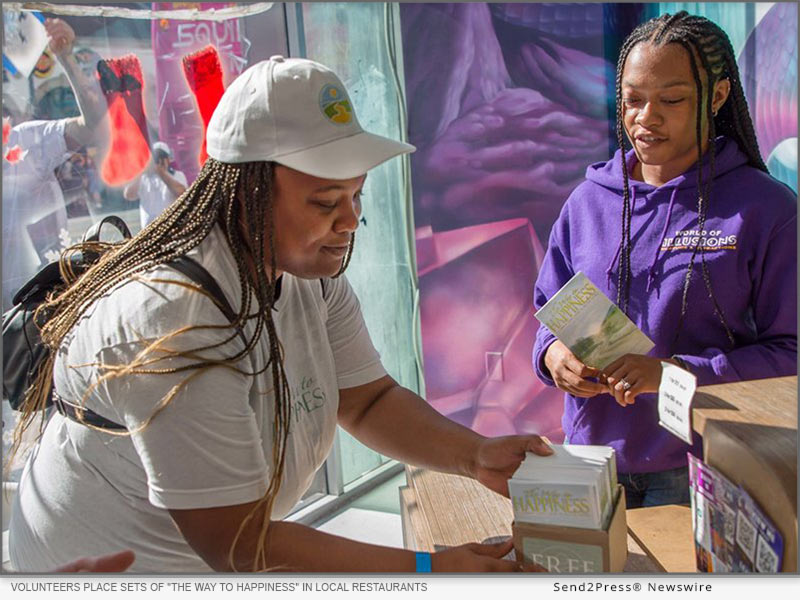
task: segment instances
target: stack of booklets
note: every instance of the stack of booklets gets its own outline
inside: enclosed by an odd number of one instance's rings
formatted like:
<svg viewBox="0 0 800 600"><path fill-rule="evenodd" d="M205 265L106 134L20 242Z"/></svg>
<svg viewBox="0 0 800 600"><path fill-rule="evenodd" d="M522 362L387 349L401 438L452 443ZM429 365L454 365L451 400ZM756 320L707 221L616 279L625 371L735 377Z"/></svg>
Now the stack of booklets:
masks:
<svg viewBox="0 0 800 600"><path fill-rule="evenodd" d="M614 449L606 446L572 445L551 445L554 451L553 455L545 457L529 453L508 483L516 522L521 522L605 530L615 505L617 485L616 464Z"/></svg>
<svg viewBox="0 0 800 600"><path fill-rule="evenodd" d="M689 453L690 499L697 569L702 572L754 572L774 573L781 571L784 545L782 535L743 487L734 484L718 471Z"/></svg>

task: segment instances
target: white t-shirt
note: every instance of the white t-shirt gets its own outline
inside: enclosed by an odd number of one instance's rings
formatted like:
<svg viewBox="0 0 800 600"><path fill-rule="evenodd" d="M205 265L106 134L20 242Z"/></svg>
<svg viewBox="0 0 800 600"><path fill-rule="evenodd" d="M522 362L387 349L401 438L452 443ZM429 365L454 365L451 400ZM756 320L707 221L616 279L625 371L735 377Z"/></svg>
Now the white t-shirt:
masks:
<svg viewBox="0 0 800 600"><path fill-rule="evenodd" d="M86 401L88 408L133 430L145 420L171 388L190 374L196 375L146 427L129 437L99 432L54 414L23 472L10 526L10 557L16 570L43 571L78 557L131 548L136 554L133 572L197 572L210 570L186 542L165 510L217 507L256 501L265 494L272 464L272 378L269 370L254 377L218 367L199 375L197 371L172 375L139 375L100 383ZM273 317L284 352L285 371L291 388L291 424L283 481L271 518L282 519L303 494L327 456L334 440L339 389L363 385L386 375L366 329L357 299L345 277L325 281L325 299L319 280L304 280L285 274ZM127 281L93 305L63 345L55 366L55 385L59 395L74 402L98 379L98 369L88 363L129 364L147 342L187 324L228 324L220 310L201 294L153 278L186 280L174 269L160 268L140 281ZM223 235L217 227L191 255L213 275L234 307L239 307L237 270ZM227 339L231 329L204 330L174 339L172 347L195 348ZM253 353L238 363L239 368L250 373L264 368L269 351L265 333ZM236 335L225 347L202 352L205 357L225 357L244 347ZM251 321L245 331L249 339L255 326ZM186 364L187 359L174 359L168 365Z"/></svg>
<svg viewBox="0 0 800 600"><path fill-rule="evenodd" d="M66 160L68 156L64 135L66 120L51 121L32 121L21 123L11 129L6 150L18 145L24 154L20 161L12 163L3 158L2 217L2 302L4 311L11 307L11 299L21 286L36 273L42 262L41 258L47 250L61 248L59 233L67 227L67 216L63 194L53 170Z"/></svg>
<svg viewBox="0 0 800 600"><path fill-rule="evenodd" d="M177 197L169 188L160 176L156 173L142 173L140 180L138 196L140 204L140 217L141 227L143 228L155 219L166 208L174 201ZM187 181L185 174L180 171L176 170L170 175L186 187Z"/></svg>

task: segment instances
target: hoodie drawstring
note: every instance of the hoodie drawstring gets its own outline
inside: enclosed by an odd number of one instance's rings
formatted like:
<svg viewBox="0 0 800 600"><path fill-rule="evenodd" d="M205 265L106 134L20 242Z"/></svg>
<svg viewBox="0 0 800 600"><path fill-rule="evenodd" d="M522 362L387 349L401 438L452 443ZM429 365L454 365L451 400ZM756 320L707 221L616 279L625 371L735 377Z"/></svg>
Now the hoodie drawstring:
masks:
<svg viewBox="0 0 800 600"><path fill-rule="evenodd" d="M612 276L612 271L615 264L620 255L620 254L624 241L621 236L620 242L617 249L608 266L606 271L607 279L607 289L611 290ZM633 211L635 206L636 194L636 187L631 187L631 214Z"/></svg>
<svg viewBox="0 0 800 600"><path fill-rule="evenodd" d="M675 199L678 189L677 185L673 190L671 195L666 218L662 232L662 233L656 246L656 252L649 270L646 291L650 292L653 281L657 262L661 252L670 221Z"/></svg>

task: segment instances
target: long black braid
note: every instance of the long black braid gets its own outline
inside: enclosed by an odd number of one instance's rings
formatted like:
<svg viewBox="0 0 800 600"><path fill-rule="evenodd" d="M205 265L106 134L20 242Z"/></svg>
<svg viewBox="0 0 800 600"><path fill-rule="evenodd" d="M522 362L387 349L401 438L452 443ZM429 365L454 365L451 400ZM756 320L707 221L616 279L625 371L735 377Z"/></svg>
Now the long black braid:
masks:
<svg viewBox="0 0 800 600"><path fill-rule="evenodd" d="M760 153L749 111L742 86L734 51L726 33L711 20L681 11L673 15L665 14L641 24L626 39L621 49L616 72L617 141L622 152L623 196L621 250L617 286L617 303L626 313L629 305L630 284L632 277L630 260L631 246L630 234L632 211L630 197L628 168L625 159L625 142L623 122L624 110L621 87L622 73L629 53L636 44L646 42L659 46L674 43L686 48L697 90L696 137L698 156L697 185L698 193L698 241L695 245L687 269L682 296L680 317L673 342L674 347L680 333L686 312L688 292L696 256L700 252L702 276L715 313L720 321L732 346L735 344L734 336L712 290L711 278L705 259L704 231L707 210L711 197L711 185L714 178L716 149L713 141L719 134L733 139L748 158L748 164L764 172L768 172ZM713 85L722 78L730 80L731 90L728 99L715 115L712 108ZM702 164L702 119L704 114L709 126L708 167L707 174ZM705 73L704 82L697 64L698 58Z"/></svg>

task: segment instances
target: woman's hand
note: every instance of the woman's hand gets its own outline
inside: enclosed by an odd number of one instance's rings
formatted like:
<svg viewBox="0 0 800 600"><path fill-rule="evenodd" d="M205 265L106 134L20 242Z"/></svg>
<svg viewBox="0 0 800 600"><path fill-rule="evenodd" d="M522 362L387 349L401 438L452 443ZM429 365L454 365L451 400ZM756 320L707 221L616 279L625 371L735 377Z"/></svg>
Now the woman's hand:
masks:
<svg viewBox="0 0 800 600"><path fill-rule="evenodd" d="M513 543L511 539L501 542L488 544L470 543L434 553L431 558L432 572L539 572L546 571L541 566L533 563L522 564L521 562L502 559L513 549Z"/></svg>
<svg viewBox="0 0 800 600"><path fill-rule="evenodd" d="M71 26L61 19L56 18L54 19L47 19L44 24L48 37L49 47L55 56L60 58L71 53L75 38L75 34Z"/></svg>
<svg viewBox="0 0 800 600"><path fill-rule="evenodd" d="M622 407L635 403L635 399L638 394L658 392L662 374L662 362L678 363L671 359L664 359L642 355L627 354L606 367L604 371L610 392Z"/></svg>
<svg viewBox="0 0 800 600"><path fill-rule="evenodd" d="M600 375L599 370L586 366L560 341L556 340L547 349L544 360L546 366L550 372L556 386L560 389L567 392L576 397L589 398L609 391L607 387L599 383L586 380L587 377L596 377Z"/></svg>
<svg viewBox="0 0 800 600"><path fill-rule="evenodd" d="M516 435L483 439L478 446L474 462L474 478L488 488L508 498L508 480L514 473L524 459L527 451L546 457L554 452L538 435Z"/></svg>

